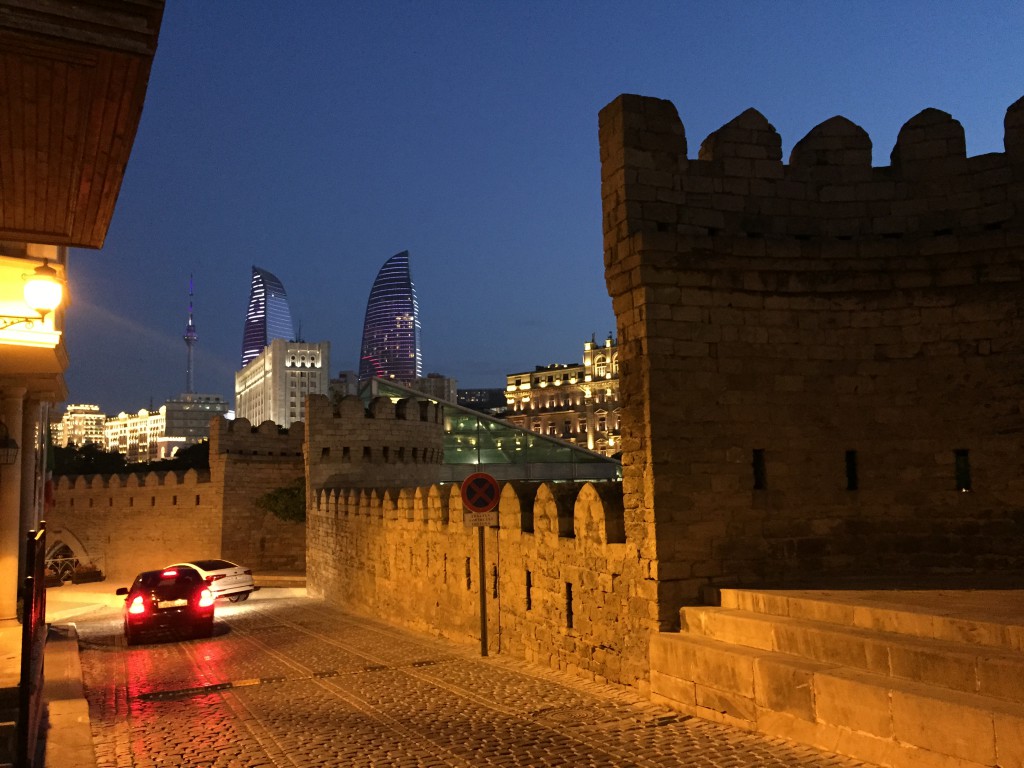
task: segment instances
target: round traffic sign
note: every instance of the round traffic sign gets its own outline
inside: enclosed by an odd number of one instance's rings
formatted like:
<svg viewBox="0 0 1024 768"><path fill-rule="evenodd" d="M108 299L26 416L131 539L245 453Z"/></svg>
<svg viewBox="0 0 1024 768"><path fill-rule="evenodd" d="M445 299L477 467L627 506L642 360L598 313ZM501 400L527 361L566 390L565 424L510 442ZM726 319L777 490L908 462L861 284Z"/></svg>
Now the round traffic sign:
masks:
<svg viewBox="0 0 1024 768"><path fill-rule="evenodd" d="M470 475L461 484L461 495L464 506L469 512L488 512L494 509L498 504L500 492L498 481L488 473L475 473Z"/></svg>

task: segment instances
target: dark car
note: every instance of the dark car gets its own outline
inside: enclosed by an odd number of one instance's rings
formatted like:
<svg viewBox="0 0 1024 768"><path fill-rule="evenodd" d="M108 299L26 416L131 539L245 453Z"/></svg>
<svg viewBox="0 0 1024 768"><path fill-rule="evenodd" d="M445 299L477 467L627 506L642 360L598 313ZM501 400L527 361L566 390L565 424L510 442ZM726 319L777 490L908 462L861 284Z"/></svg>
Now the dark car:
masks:
<svg viewBox="0 0 1024 768"><path fill-rule="evenodd" d="M193 568L178 567L140 573L129 588L116 589L116 595L125 595L124 612L124 630L127 643L131 645L139 642L141 634L159 631L184 631L194 637L208 637L212 635L215 599L203 577Z"/></svg>

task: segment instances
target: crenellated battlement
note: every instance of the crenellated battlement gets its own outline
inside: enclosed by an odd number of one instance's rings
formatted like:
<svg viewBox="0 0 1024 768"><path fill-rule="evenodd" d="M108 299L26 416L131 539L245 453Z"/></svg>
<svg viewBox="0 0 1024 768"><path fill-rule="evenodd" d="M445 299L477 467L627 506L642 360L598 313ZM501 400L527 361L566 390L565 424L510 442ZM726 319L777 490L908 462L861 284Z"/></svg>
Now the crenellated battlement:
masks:
<svg viewBox="0 0 1024 768"><path fill-rule="evenodd" d="M209 436L211 463L219 454L237 454L251 456L301 457L305 433L305 425L301 422L294 422L287 431L271 421L266 421L255 427L245 418L230 420L222 416L216 416L211 419Z"/></svg>
<svg viewBox="0 0 1024 768"><path fill-rule="evenodd" d="M437 405L426 400L404 399L394 404L388 397L375 397L366 408L358 396L346 396L335 407L324 395L311 395L307 403L307 430L306 449L308 482L312 488L369 486L382 487L393 483L408 486L433 482L437 477L437 469L443 460L443 412Z"/></svg>
<svg viewBox="0 0 1024 768"><path fill-rule="evenodd" d="M1006 111L1004 152L967 157L963 126L950 115L937 109L925 109L902 126L888 167L871 167L872 142L866 131L840 115L817 125L793 147L788 164L783 162L780 135L762 114L751 108L708 136L701 144L697 159L688 159L685 130L671 101L624 94L607 106L600 114L602 174L607 259L625 259L622 243L629 236L655 233L705 241L708 248L732 237L758 241L737 249L740 255L783 258L819 255L830 242L880 240L888 242L983 235L992 243L1018 242L1024 230L1024 97ZM903 244L890 249L897 253L928 248ZM796 247L772 244L779 240L794 240ZM861 250L848 248L841 252L855 258ZM933 249L949 250L951 246L938 244Z"/></svg>
<svg viewBox="0 0 1024 768"><path fill-rule="evenodd" d="M500 638L492 638L489 648L600 679L636 686L647 674L646 606L636 599L642 578L636 545L625 538L621 482L534 482L516 481L502 484L498 509L499 527L486 529L485 582L489 623L501 627ZM346 610L381 616L409 627L471 642L478 638L480 579L478 529L464 524L459 484L413 485L316 489L308 499L307 589Z"/></svg>
<svg viewBox="0 0 1024 768"><path fill-rule="evenodd" d="M55 479L54 487L57 492L79 492L109 489L125 489L188 488L193 488L210 482L210 471L190 469L186 471L174 471L138 473L129 472L106 475L83 475L61 476Z"/></svg>
<svg viewBox="0 0 1024 768"><path fill-rule="evenodd" d="M624 94L600 112L606 282L618 323L626 535L638 544L646 573L657 583L658 628L675 628L680 605L695 601L708 584L792 584L861 578L885 579L889 584L952 572L1006 579L1021 568L1021 536L985 521L1014 519L1023 504L1017 455L1024 419L1019 387L1024 352L1024 98L1006 111L1004 151L968 158L963 128L949 113L927 108L902 125L888 167L872 167L872 138L841 115L822 122L797 141L786 163L779 134L762 114L751 108L709 135L691 160L682 121L669 101ZM980 531L972 542L961 530Z"/></svg>

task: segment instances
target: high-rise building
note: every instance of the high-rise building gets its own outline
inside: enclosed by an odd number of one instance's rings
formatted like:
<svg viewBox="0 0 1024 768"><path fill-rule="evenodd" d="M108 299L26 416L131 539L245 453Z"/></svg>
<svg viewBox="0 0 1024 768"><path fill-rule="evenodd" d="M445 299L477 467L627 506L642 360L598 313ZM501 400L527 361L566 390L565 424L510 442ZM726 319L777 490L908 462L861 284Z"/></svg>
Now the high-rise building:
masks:
<svg viewBox="0 0 1024 768"><path fill-rule="evenodd" d="M327 394L330 390L329 342L309 343L274 339L253 361L235 374L236 418L247 418L254 426L270 420L282 427L289 427L294 421L305 421L306 396L312 394Z"/></svg>
<svg viewBox="0 0 1024 768"><path fill-rule="evenodd" d="M295 334L290 308L284 287L280 280L269 271L253 266L250 297L244 326L241 364L243 368L256 357L275 339L294 340Z"/></svg>
<svg viewBox="0 0 1024 768"><path fill-rule="evenodd" d="M416 294L410 271L408 250L389 258L380 269L371 289L366 309L360 357L359 376L360 381L373 377L394 379L405 382L411 382L422 376L422 359L420 347L420 327Z"/></svg>

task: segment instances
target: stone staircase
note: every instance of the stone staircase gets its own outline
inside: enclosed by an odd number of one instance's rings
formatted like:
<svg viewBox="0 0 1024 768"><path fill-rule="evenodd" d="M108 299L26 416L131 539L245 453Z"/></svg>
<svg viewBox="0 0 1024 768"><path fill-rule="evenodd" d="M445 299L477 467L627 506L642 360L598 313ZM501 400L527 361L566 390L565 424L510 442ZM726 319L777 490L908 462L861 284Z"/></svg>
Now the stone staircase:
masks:
<svg viewBox="0 0 1024 768"><path fill-rule="evenodd" d="M720 607L683 607L680 633L660 633L651 640L651 699L691 714L788 739L884 766L927 766L931 768L1024 767L1024 592L766 591L722 590Z"/></svg>

